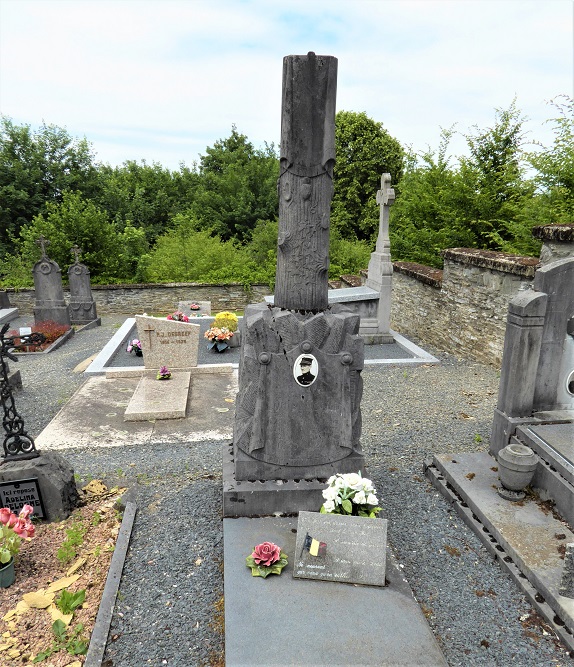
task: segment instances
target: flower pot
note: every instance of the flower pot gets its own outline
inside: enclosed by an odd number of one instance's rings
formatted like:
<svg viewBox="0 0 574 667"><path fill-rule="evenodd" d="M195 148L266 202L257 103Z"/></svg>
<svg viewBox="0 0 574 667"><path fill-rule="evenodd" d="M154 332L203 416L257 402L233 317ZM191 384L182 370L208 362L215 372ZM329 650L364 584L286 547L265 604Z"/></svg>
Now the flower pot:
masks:
<svg viewBox="0 0 574 667"><path fill-rule="evenodd" d="M0 567L0 588L6 588L10 586L14 583L15 579L14 559L12 557L9 562L1 566Z"/></svg>
<svg viewBox="0 0 574 667"><path fill-rule="evenodd" d="M143 356L143 351L139 349L135 349L135 355L139 357Z"/></svg>
<svg viewBox="0 0 574 667"><path fill-rule="evenodd" d="M503 498L511 500L519 500L523 499L525 495L523 491L531 482L537 466L538 461L538 457L529 447L518 444L510 444L498 452L498 472L500 481L502 485L498 492Z"/></svg>

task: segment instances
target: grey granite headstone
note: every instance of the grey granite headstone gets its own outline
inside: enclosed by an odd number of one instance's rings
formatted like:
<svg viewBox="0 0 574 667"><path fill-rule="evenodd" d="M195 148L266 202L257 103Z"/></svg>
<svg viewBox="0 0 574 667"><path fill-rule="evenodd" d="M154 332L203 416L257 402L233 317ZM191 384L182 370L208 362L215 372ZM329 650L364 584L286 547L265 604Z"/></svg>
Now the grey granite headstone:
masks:
<svg viewBox="0 0 574 667"><path fill-rule="evenodd" d="M50 243L42 235L37 242L41 247L42 255L40 260L34 265L33 274L35 293L34 317L36 322L53 321L59 324L70 326L71 324L69 309L65 302L63 289L61 272L58 264L47 256L45 247Z"/></svg>
<svg viewBox="0 0 574 667"><path fill-rule="evenodd" d="M315 579L385 587L387 533L387 520L309 512L299 512L296 547L293 568L293 576L297 578Z"/></svg>
<svg viewBox="0 0 574 667"><path fill-rule="evenodd" d="M197 367L200 325L146 316L136 315L136 321L139 340L141 341L145 368L157 370L163 365L167 366L169 370Z"/></svg>
<svg viewBox="0 0 574 667"><path fill-rule="evenodd" d="M4 309L12 307L11 306L7 291L1 291L0 289L0 309Z"/></svg>
<svg viewBox="0 0 574 667"><path fill-rule="evenodd" d="M332 195L332 172L334 164L334 127L337 59L310 53L306 56L288 56L284 59L281 151L279 189L280 194L277 280L274 304L248 305L244 315L234 434L235 480L309 480L326 477L336 472L356 472L364 469L364 459L360 448L363 341L358 334L360 316L336 307L328 308L328 288L329 206ZM257 513L265 514L269 507L262 501Z"/></svg>
<svg viewBox="0 0 574 667"><path fill-rule="evenodd" d="M574 409L574 257L549 263L536 271L532 290L521 291L510 301L509 306L497 407L494 416L490 452L496 454L507 445L517 425L537 421L536 415L540 413L568 412ZM546 420L552 421L552 415L547 413Z"/></svg>
<svg viewBox="0 0 574 667"><path fill-rule="evenodd" d="M90 283L90 273L88 267L79 262L80 249L75 245L72 251L75 257L75 261L68 271L70 295L70 300L69 305L72 324L85 324L97 320L96 304L93 298Z"/></svg>

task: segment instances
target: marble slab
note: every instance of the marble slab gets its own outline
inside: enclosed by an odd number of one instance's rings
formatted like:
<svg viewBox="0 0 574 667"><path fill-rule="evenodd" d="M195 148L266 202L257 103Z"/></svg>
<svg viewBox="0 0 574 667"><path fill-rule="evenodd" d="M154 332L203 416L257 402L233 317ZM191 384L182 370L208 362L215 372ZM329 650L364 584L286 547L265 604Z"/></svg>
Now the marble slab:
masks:
<svg viewBox="0 0 574 667"><path fill-rule="evenodd" d="M185 417L191 376L190 371L174 371L170 380L158 380L154 377L145 376L141 378L132 397L129 402L124 415L124 421L146 421L156 419L176 419Z"/></svg>

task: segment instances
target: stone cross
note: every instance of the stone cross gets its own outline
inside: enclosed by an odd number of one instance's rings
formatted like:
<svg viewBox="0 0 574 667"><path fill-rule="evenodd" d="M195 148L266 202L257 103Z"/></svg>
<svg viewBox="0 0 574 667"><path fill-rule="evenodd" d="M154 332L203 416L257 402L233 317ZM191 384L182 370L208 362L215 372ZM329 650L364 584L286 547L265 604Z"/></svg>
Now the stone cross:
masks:
<svg viewBox="0 0 574 667"><path fill-rule="evenodd" d="M155 328L150 322L146 321L142 328L142 331L147 334L147 343L150 348L151 348L152 343L151 336L153 331L154 333L155 329Z"/></svg>
<svg viewBox="0 0 574 667"><path fill-rule="evenodd" d="M46 248L46 246L50 244L50 241L47 239L42 235L34 242L41 248L42 258L47 257Z"/></svg>
<svg viewBox="0 0 574 667"><path fill-rule="evenodd" d="M293 311L320 312L328 308L329 229L330 225L330 207L333 191L334 144L337 59L331 56L323 56L310 52L305 56L293 55L285 57L283 63L282 119L280 161L280 174L278 182L279 206L279 225L275 299L275 306Z"/></svg>
<svg viewBox="0 0 574 667"><path fill-rule="evenodd" d="M77 245L74 245L71 249L71 253L73 254L75 258L75 262L73 263L77 264L79 263L79 259L82 251L81 250Z"/></svg>
<svg viewBox="0 0 574 667"><path fill-rule="evenodd" d="M381 175L381 189L377 191L376 200L380 207L380 211L379 230L376 247L376 252L384 252L390 250L389 227L389 219L390 207L394 204L395 198L395 192L391 185L391 176L388 172Z"/></svg>

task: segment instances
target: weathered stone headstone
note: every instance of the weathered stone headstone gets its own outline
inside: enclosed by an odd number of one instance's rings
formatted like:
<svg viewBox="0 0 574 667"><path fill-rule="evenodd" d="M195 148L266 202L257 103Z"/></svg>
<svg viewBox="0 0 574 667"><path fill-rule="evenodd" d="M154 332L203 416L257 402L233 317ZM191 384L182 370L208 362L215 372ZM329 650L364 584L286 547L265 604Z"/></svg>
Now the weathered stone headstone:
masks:
<svg viewBox="0 0 574 667"><path fill-rule="evenodd" d="M35 293L34 317L36 322L53 321L59 324L70 326L71 324L69 309L65 302L60 268L57 263L49 258L46 253L46 246L50 242L42 236L36 242L41 248L42 255L39 261L34 265L33 274Z"/></svg>
<svg viewBox="0 0 574 667"><path fill-rule="evenodd" d="M391 343L395 341L390 331L391 302L392 290L392 279L393 269L390 252L389 219L390 208L393 204L395 199L395 193L391 185L391 175L385 172L381 178L381 188L377 193L377 202L380 207L379 231L375 250L371 255L368 268L368 276L366 282L366 286L379 292L379 297L377 317L377 327L375 332L368 332L371 338L376 338L370 342L385 343Z"/></svg>
<svg viewBox="0 0 574 667"><path fill-rule="evenodd" d="M334 57L309 54L305 56L287 56L284 60L281 153L279 187L279 223L277 279L274 305L258 304L247 307L244 318L234 434L234 467L236 480L310 480L327 477L336 472L356 472L365 468L360 446L363 342L358 333L360 316L328 307L327 281L329 230L329 207L332 194L332 174L334 163L334 128L337 61ZM265 514L264 502L258 513Z"/></svg>
<svg viewBox="0 0 574 667"><path fill-rule="evenodd" d="M517 427L522 424L539 422L542 417L546 422L574 420L574 306L574 258L559 260L548 264L537 270L532 290L521 291L510 301L509 308L497 407L495 411L491 441L491 453L495 454L508 444Z"/></svg>
<svg viewBox="0 0 574 667"><path fill-rule="evenodd" d="M328 293L330 205L333 192L333 169L335 161L334 127L337 75L337 59L330 56L317 56L311 52L306 56L286 56L283 63L282 117L279 182L279 226L275 297L275 306L296 311L324 311L328 306Z"/></svg>
<svg viewBox="0 0 574 667"><path fill-rule="evenodd" d="M97 320L96 304L93 298L90 283L90 273L88 267L79 262L80 250L76 244L72 249L72 253L75 258L74 264L69 268L68 272L70 295L70 300L69 305L72 324L86 324Z"/></svg>
<svg viewBox="0 0 574 667"><path fill-rule="evenodd" d="M297 527L297 537L293 568L293 576L297 578L314 579L385 587L387 535L387 520L311 512L300 512Z"/></svg>
<svg viewBox="0 0 574 667"><path fill-rule="evenodd" d="M198 362L198 350L200 326L195 324L137 315L136 320L139 341L141 341L145 368L158 370L163 364L171 370L196 367Z"/></svg>

